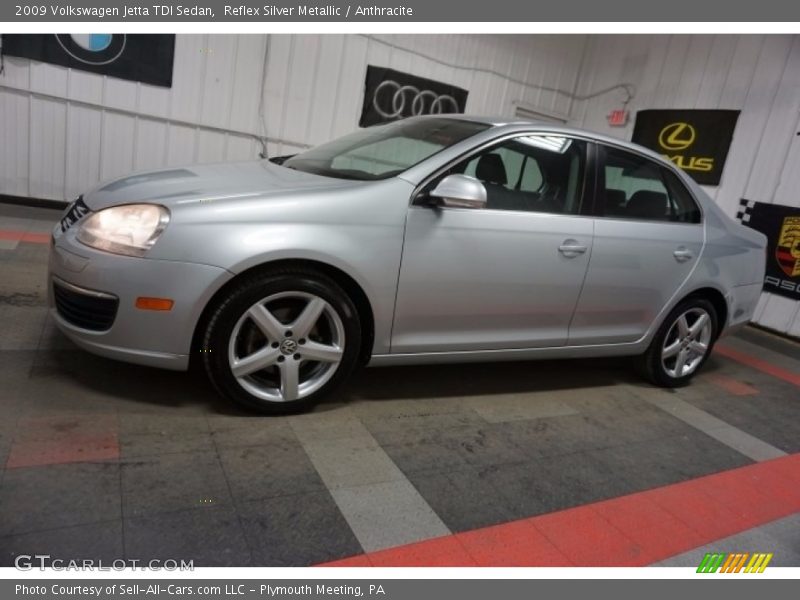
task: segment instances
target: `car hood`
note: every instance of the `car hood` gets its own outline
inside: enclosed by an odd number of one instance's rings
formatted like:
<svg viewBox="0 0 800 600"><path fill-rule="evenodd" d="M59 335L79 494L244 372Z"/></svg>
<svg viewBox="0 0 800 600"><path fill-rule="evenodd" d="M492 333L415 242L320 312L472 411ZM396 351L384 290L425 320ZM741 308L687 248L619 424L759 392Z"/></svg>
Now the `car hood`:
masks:
<svg viewBox="0 0 800 600"><path fill-rule="evenodd" d="M92 211L116 205L143 202L157 203L172 208L181 204L191 204L208 201L241 200L251 197L256 198L327 188L331 189L361 185L365 182L324 177L278 166L266 160L246 162L188 166L135 173L122 178L106 182L84 195L84 202Z"/></svg>

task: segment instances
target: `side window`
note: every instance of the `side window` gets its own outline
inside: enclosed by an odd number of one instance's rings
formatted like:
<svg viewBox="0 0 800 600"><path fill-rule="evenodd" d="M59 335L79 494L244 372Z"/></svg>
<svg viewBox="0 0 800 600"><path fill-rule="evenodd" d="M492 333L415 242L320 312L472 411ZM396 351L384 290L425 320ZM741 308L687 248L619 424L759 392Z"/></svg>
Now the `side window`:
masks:
<svg viewBox="0 0 800 600"><path fill-rule="evenodd" d="M606 146L604 170L605 187L601 190L600 199L604 215L618 218L693 223L700 223L700 212L690 193L674 174L649 159L627 152Z"/></svg>
<svg viewBox="0 0 800 600"><path fill-rule="evenodd" d="M541 189L543 182L543 177L539 165L536 160L530 157L527 157L523 165L520 180L520 190L527 192L536 192Z"/></svg>
<svg viewBox="0 0 800 600"><path fill-rule="evenodd" d="M572 214L579 213L582 202L586 147L583 141L557 136L522 136L502 142L460 162L434 181L431 187L446 175L458 173L475 177L483 183L487 192L487 209Z"/></svg>
<svg viewBox="0 0 800 600"><path fill-rule="evenodd" d="M671 220L679 222L696 224L701 222L701 212L690 192L676 174L667 169L663 169L665 182L669 191Z"/></svg>

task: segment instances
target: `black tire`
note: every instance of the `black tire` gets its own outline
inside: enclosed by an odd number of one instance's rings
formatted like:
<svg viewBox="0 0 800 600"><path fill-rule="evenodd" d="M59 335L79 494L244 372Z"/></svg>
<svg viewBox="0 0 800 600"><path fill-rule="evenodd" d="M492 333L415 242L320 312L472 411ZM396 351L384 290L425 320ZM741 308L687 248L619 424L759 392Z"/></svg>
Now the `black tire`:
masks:
<svg viewBox="0 0 800 600"><path fill-rule="evenodd" d="M668 314L655 334L647 351L642 355L636 358L636 367L640 374L656 386L668 388L675 388L687 385L695 374L699 371L712 352L719 331L717 314L712 303L701 297L690 297L681 302ZM704 311L709 315L711 330L706 352L690 373L679 377L671 374L665 366L662 357L662 350L673 327L680 316L694 309Z"/></svg>
<svg viewBox="0 0 800 600"><path fill-rule="evenodd" d="M349 378L357 364L360 352L361 338L361 326L358 313L352 301L335 281L321 273L311 270L293 268L263 272L246 278L234 285L212 309L202 336L200 351L204 368L213 385L223 397L248 409L271 415L298 413L309 409L323 399L329 396ZM246 389L233 374L229 358L229 345L234 329L249 309L262 300L278 294L288 294L292 293L307 294L324 300L339 317L344 333L343 351L338 366L328 380L312 393L297 399L276 401L257 396ZM281 362L296 359L299 354L278 357ZM266 337L259 342L274 348L279 342L270 342ZM280 377L279 371L274 371L273 378ZM308 361L310 368L314 368L314 361ZM257 377L266 370L252 374ZM281 344L278 352L284 352Z"/></svg>

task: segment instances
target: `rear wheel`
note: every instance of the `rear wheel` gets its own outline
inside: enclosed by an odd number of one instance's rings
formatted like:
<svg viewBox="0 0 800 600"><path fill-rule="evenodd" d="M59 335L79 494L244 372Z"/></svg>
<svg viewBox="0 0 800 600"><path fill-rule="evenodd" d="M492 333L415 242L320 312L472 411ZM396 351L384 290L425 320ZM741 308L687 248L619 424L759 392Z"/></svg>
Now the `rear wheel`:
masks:
<svg viewBox="0 0 800 600"><path fill-rule="evenodd" d="M265 274L245 280L231 290L219 303L211 315L205 332L202 353L205 368L213 384L223 396L245 407L272 414L286 414L305 410L334 391L353 372L359 352L361 331L358 314L349 298L334 281L316 272L295 270Z"/></svg>
<svg viewBox="0 0 800 600"><path fill-rule="evenodd" d="M689 298L681 303L671 311L655 335L646 353L639 358L639 369L647 379L656 385L663 387L679 387L687 384L707 359L712 349L718 333L718 327L716 311L710 302L702 298Z"/></svg>

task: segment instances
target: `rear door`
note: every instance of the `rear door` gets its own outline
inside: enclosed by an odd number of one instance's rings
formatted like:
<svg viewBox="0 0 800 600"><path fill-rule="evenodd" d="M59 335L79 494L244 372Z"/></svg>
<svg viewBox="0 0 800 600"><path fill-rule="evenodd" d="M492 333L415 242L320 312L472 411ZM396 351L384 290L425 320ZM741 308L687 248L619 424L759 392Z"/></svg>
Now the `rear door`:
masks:
<svg viewBox="0 0 800 600"><path fill-rule="evenodd" d="M618 148L598 144L598 182L595 203L596 216L592 254L587 275L569 331L569 345L584 345L632 342L642 337L659 313L693 271L703 247L704 233L701 211L688 190L673 171L644 156Z"/></svg>

